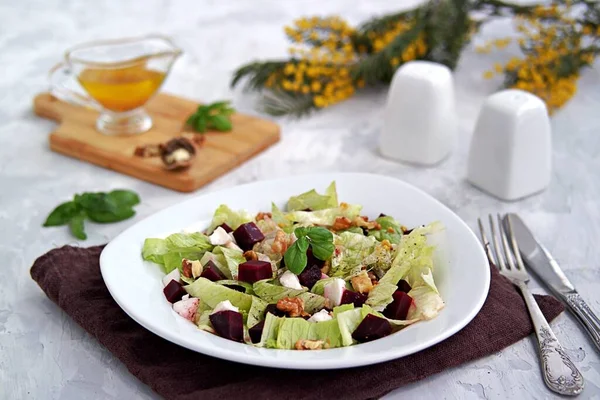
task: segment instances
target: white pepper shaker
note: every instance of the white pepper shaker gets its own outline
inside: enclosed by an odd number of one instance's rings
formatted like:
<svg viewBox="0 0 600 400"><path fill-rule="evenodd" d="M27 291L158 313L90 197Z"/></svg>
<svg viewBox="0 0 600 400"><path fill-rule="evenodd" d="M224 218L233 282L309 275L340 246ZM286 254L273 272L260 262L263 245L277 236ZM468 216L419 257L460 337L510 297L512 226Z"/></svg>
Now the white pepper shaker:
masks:
<svg viewBox="0 0 600 400"><path fill-rule="evenodd" d="M544 190L549 184L551 177L551 131L548 113L544 102L538 97L525 91L514 89L506 89L487 97L478 116L469 151L467 178L472 184L490 194L503 200L517 200Z"/></svg>
<svg viewBox="0 0 600 400"><path fill-rule="evenodd" d="M441 64L425 61L411 61L400 67L395 73L390 85L384 117L384 121L379 145L382 155L395 160L428 166L439 163L448 156L454 143L456 128L456 120L453 77L449 68Z"/></svg>

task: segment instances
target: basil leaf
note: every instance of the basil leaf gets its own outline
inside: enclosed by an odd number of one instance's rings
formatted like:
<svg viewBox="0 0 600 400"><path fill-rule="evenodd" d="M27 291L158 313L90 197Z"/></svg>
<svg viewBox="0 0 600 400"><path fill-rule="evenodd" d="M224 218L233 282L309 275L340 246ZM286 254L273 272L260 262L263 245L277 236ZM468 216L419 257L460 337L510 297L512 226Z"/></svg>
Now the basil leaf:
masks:
<svg viewBox="0 0 600 400"><path fill-rule="evenodd" d="M207 128L207 121L206 116L199 116L196 120L194 127L196 131L203 133L206 132Z"/></svg>
<svg viewBox="0 0 600 400"><path fill-rule="evenodd" d="M135 215L135 211L130 208L122 208L112 212L100 210L86 210L86 214L92 221L100 223L107 223L118 222L129 218Z"/></svg>
<svg viewBox="0 0 600 400"><path fill-rule="evenodd" d="M54 209L48 216L46 220L43 225L45 227L65 225L74 217L80 212L80 208L74 201L70 201L61 204Z"/></svg>
<svg viewBox="0 0 600 400"><path fill-rule="evenodd" d="M328 230L322 227L300 227L295 229L295 234L297 238L306 237L310 238L310 244L314 256L319 259L324 261L329 259L332 255L335 248L333 242L333 234Z"/></svg>
<svg viewBox="0 0 600 400"><path fill-rule="evenodd" d="M128 190L123 190L117 189L119 190L114 190L108 193L108 197L116 202L120 206L131 207L140 203L140 198L138 194L132 191Z"/></svg>
<svg viewBox="0 0 600 400"><path fill-rule="evenodd" d="M87 239L87 236L84 230L84 221L86 216L84 212L80 212L80 213L73 217L69 222L69 227L72 234L77 238L81 240Z"/></svg>
<svg viewBox="0 0 600 400"><path fill-rule="evenodd" d="M209 117L209 121L217 130L222 131L230 131L232 128L232 124L228 117L218 114Z"/></svg>
<svg viewBox="0 0 600 400"><path fill-rule="evenodd" d="M74 201L81 207L86 211L106 212L111 213L117 213L119 208L117 203L114 199L109 197L106 193L99 192L97 193L84 193L80 195L76 195Z"/></svg>
<svg viewBox="0 0 600 400"><path fill-rule="evenodd" d="M284 256L285 265L289 270L297 275L303 271L307 264L307 255L306 253L308 249L309 243L306 237L302 236L297 240L289 247Z"/></svg>
<svg viewBox="0 0 600 400"><path fill-rule="evenodd" d="M306 235L314 242L333 242L333 234L328 230L322 227L309 227L306 231Z"/></svg>
<svg viewBox="0 0 600 400"><path fill-rule="evenodd" d="M198 114L192 114L186 121L186 125L190 126L191 127L195 127L196 120L198 116L196 115Z"/></svg>

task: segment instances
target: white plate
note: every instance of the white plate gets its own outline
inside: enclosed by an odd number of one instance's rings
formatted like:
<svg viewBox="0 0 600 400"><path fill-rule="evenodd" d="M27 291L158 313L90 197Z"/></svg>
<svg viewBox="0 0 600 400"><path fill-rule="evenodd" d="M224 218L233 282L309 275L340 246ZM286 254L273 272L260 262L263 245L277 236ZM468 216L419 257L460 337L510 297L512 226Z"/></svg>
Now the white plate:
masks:
<svg viewBox="0 0 600 400"><path fill-rule="evenodd" d="M335 369L373 364L405 356L427 348L453 335L473 319L483 305L488 292L490 278L489 269L482 247L474 234L460 218L438 201L411 185L389 177L368 174L346 173L297 176L275 180L257 182L199 196L163 210L138 223L121 234L107 245L100 258L102 276L112 296L128 315L150 331L174 343L204 354L237 362L272 367L298 369ZM344 348L315 351L304 351L263 349L231 341L197 329L195 325L175 314L162 293L161 278L163 274L158 265L143 261L140 256L144 238L162 236L179 231L193 224L202 228L208 225L216 207L223 203L235 209L246 209L251 212L268 211L272 201L283 207L289 197L314 188L322 192L332 180L336 181L340 201L363 204L363 214L375 218L380 212L393 216L406 226L410 227L439 220L446 226L449 243L448 264L436 269L434 277L446 306L435 319L414 324L393 335L371 342Z"/></svg>

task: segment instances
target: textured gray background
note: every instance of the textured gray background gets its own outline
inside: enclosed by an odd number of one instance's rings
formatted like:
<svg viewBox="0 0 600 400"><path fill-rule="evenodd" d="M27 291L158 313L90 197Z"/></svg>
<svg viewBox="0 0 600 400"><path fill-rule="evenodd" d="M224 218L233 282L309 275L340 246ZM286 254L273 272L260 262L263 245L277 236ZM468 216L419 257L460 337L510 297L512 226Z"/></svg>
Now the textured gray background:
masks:
<svg viewBox="0 0 600 400"><path fill-rule="evenodd" d="M124 367L49 301L30 278L28 270L35 258L51 248L65 244L88 245L104 243L141 218L193 195L180 194L56 154L48 150L47 137L55 123L35 117L30 110L33 96L47 87L46 74L67 47L87 40L158 32L172 35L187 53L177 63L164 90L207 101L232 97L238 109L252 113L251 97L231 93L228 84L233 68L256 57L281 57L287 46L281 27L297 17L309 14L339 14L355 22L399 6L383 0L366 2L328 1L219 1L177 0L78 2L46 0L38 1L0 2L0 201L0 259L2 263L0 286L0 398L70 399L157 398L152 391L137 381ZM283 140L270 150L201 190L197 194L260 179L323 171L369 171L397 177L420 187L452 208L474 228L477 215L499 211L519 211L551 251L592 307L600 311L599 229L600 163L599 75L594 69L584 72L577 96L552 119L554 175L550 187L540 195L515 203L504 203L488 197L463 182L470 135L482 100L495 90L500 80L484 81L480 74L495 62L508 59L517 49L481 56L468 47L455 74L460 122L459 138L451 159L432 169L419 169L383 160L377 155L376 146L386 92L374 91L301 121L281 120ZM473 399L544 398L553 397L542 383L533 338L529 338L499 353L397 390L389 398ZM44 218L55 205L78 192L116 188L130 188L139 192L143 200L135 219L112 225L88 225L89 240L78 244L63 228L41 229ZM555 332L586 378L585 398L600 398L600 358L570 315L561 315L553 324ZM498 21L487 27L474 41L505 34L511 25L506 21Z"/></svg>

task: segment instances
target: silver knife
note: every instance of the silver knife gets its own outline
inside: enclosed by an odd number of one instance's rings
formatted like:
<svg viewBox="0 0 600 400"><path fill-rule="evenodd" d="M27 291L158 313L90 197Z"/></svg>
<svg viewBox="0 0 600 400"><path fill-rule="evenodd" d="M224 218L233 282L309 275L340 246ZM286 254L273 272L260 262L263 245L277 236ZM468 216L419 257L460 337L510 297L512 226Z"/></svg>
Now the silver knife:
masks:
<svg viewBox="0 0 600 400"><path fill-rule="evenodd" d="M514 236L519 246L522 257L528 266L568 307L586 329L595 345L600 351L600 320L581 297L578 293L573 285L565 275L556 261L545 247L539 242L535 238L529 229L517 214L511 213L504 216L504 224L507 225L507 218L510 218Z"/></svg>

